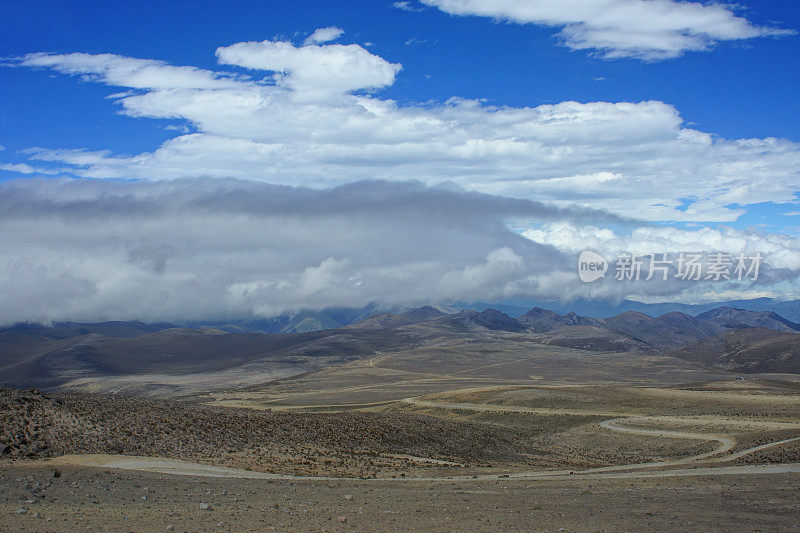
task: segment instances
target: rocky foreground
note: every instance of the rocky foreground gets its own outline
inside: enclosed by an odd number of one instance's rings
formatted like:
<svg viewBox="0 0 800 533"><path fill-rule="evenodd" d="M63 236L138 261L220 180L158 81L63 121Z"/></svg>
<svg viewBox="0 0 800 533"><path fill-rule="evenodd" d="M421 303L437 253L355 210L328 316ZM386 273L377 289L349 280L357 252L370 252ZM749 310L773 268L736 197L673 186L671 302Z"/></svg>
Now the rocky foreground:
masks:
<svg viewBox="0 0 800 533"><path fill-rule="evenodd" d="M543 451L528 449L528 441L518 430L400 413L291 413L218 408L176 402L93 395L51 395L32 390L0 389L0 531L262 531L276 530L333 531L356 530L495 531L500 530L581 531L681 530L688 531L793 531L800 527L800 480L797 473L702 475L684 477L515 479L502 476L488 481L463 476L449 480L446 466L422 466L401 454L460 462L469 466L456 468L461 475L472 466L507 466ZM113 453L165 457L268 472L342 476L337 480L213 478L118 470L112 468L51 464L40 459L66 454ZM415 479L422 469L436 481Z"/></svg>
<svg viewBox="0 0 800 533"><path fill-rule="evenodd" d="M98 395L52 395L32 390L0 389L0 462L53 457L61 455L101 453L165 457L266 472L355 477L371 477L381 473L403 474L420 463L394 456L405 455L451 461L474 466L523 462L529 451L527 441L516 430L444 420L421 415L355 412L321 414L277 412L207 407L188 403Z"/></svg>
<svg viewBox="0 0 800 533"><path fill-rule="evenodd" d="M800 504L797 475L737 476L682 478L523 481L517 480L420 482L396 480L287 481L200 478L149 473L63 467L55 479L51 467L22 466L0 467L0 531L312 531L598 531L796 531L800 524Z"/></svg>

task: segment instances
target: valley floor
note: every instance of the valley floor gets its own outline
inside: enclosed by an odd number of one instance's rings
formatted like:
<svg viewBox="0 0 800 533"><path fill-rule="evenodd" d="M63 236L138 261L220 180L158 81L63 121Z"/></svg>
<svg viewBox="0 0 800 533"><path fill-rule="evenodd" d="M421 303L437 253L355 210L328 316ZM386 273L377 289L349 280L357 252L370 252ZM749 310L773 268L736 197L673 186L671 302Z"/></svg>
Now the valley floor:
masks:
<svg viewBox="0 0 800 533"><path fill-rule="evenodd" d="M282 530L321 531L387 531L391 530L464 531L526 530L533 531L796 531L800 526L800 474L722 475L691 477L575 480L525 480L513 479L449 481L353 480L318 481L266 480L174 476L155 473L92 468L60 467L61 477L53 479L53 467L40 464L5 466L0 473L0 531L259 531ZM27 488L51 483L34 498Z"/></svg>
<svg viewBox="0 0 800 533"><path fill-rule="evenodd" d="M645 529L767 531L800 529L800 387L796 376L768 375L739 377L659 355L599 353L523 343L509 349L505 335L489 341L485 338L436 342L408 352L399 350L248 388L204 393L188 399L163 400L92 394L45 394L35 391L0 390L0 530L175 530L182 531L223 530L482 530L617 531Z"/></svg>

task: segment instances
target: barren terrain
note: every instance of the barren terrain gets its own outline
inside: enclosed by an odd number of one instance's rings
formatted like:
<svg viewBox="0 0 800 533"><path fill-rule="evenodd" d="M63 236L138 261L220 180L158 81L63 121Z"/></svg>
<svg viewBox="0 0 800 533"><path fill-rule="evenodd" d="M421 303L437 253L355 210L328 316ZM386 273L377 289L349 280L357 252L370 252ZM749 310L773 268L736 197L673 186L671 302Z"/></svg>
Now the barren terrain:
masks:
<svg viewBox="0 0 800 533"><path fill-rule="evenodd" d="M337 356L298 374L279 378L267 372L269 359L260 360L246 383L207 386L187 373L188 386L175 388L181 399L156 399L155 387L134 374L114 376L123 391L143 393L151 398L74 392L69 387L50 392L2 390L2 528L68 530L77 527L117 530L158 528L262 530L266 528L492 530L497 528L610 531L647 528L788 530L800 524L800 380L791 374L735 374L650 350L581 349L545 343L538 335L480 327L467 330L449 324L407 324L378 343L358 327L347 342L362 346L355 358L336 351L337 340L329 334L274 353L273 360L301 349L303 357L325 358L331 348Z"/></svg>

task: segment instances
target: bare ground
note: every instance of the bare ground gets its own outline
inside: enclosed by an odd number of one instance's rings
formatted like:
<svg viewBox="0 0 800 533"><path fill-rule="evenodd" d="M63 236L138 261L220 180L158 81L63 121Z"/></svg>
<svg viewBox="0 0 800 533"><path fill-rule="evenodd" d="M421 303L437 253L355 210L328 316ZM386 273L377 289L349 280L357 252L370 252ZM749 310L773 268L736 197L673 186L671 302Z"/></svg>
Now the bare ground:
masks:
<svg viewBox="0 0 800 533"><path fill-rule="evenodd" d="M683 478L563 480L520 480L412 482L368 480L310 481L281 481L180 477L159 474L91 468L62 467L60 477L54 479L52 467L7 465L0 470L0 531L167 531L170 526L176 531L262 531L281 530L304 531L575 531L796 531L800 524L800 474L748 476L738 475Z"/></svg>
<svg viewBox="0 0 800 533"><path fill-rule="evenodd" d="M175 530L258 530L287 528L305 530L495 530L610 531L650 529L695 530L790 530L799 524L800 386L779 376L744 381L666 358L534 348L487 357L485 345L465 343L430 346L416 354L388 353L272 383L198 396L193 401L149 400L86 394L43 395L35 392L0 391L0 518L0 530L158 530L172 525ZM99 468L89 459L83 466L44 464L42 458L95 453L162 457L259 472L340 479L215 479ZM675 466L704 469L679 476ZM565 471L552 478L536 473ZM62 478L52 478L54 468L62 469Z"/></svg>

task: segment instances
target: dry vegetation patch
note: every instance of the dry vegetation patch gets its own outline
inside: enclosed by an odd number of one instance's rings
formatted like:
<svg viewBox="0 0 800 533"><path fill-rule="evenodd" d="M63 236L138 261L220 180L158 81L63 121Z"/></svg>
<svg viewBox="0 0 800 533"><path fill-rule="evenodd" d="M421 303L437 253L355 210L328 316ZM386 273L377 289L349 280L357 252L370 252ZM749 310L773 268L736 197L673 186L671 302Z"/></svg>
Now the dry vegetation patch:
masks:
<svg viewBox="0 0 800 533"><path fill-rule="evenodd" d="M166 401L95 395L47 395L39 392L2 389L0 393L0 445L4 460L51 457L66 454L104 453L166 457L255 470L305 474L372 476L384 470L404 471L411 463L392 455L410 455L477 465L521 462L533 449L519 429L445 419L410 413L341 412L320 414L278 412L217 408Z"/></svg>

